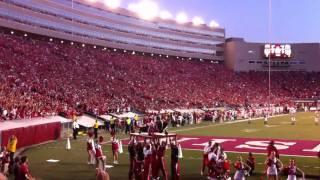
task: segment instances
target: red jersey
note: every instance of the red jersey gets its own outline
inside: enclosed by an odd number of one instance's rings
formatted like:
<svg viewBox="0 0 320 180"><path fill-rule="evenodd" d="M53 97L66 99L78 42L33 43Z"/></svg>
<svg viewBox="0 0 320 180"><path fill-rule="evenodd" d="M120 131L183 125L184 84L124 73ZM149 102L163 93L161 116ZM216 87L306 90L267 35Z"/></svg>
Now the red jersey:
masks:
<svg viewBox="0 0 320 180"><path fill-rule="evenodd" d="M119 145L118 140L113 140L112 143L112 151L118 151L119 147Z"/></svg>
<svg viewBox="0 0 320 180"><path fill-rule="evenodd" d="M101 145L97 144L95 146L95 153L96 151L95 156L96 158L100 158L103 157L103 154Z"/></svg>
<svg viewBox="0 0 320 180"><path fill-rule="evenodd" d="M19 178L19 180L27 180L26 175L30 177L31 176L29 170L28 165L24 163L24 165L23 163L20 167L20 174L21 174Z"/></svg>
<svg viewBox="0 0 320 180"><path fill-rule="evenodd" d="M90 151L88 150L93 150L93 138L92 140L91 138L87 140L87 150Z"/></svg>
<svg viewBox="0 0 320 180"><path fill-rule="evenodd" d="M161 158L165 156L165 152L166 148L165 146L160 146L157 152L158 157Z"/></svg>

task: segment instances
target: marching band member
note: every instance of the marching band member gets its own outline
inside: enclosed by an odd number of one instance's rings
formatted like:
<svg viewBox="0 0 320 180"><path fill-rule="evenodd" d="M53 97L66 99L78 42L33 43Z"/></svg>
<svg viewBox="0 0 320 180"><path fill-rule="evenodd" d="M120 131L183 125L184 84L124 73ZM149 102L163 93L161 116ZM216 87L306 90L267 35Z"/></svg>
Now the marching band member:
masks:
<svg viewBox="0 0 320 180"><path fill-rule="evenodd" d="M89 131L88 134L87 143L86 141L87 145L88 160L88 164L95 164L95 157L94 159L95 155L94 142L93 135L91 131Z"/></svg>
<svg viewBox="0 0 320 180"><path fill-rule="evenodd" d="M315 120L315 125L317 126L319 124L320 114L318 110L316 110L315 113L314 122Z"/></svg>
<svg viewBox="0 0 320 180"><path fill-rule="evenodd" d="M119 140L115 137L117 136L113 136L111 142L112 146L113 158L113 164L119 164L118 162L119 146Z"/></svg>
<svg viewBox="0 0 320 180"><path fill-rule="evenodd" d="M246 179L245 175L246 177L246 169L249 169L250 171L250 167L242 161L242 157L240 156L238 156L237 161L233 164L235 165L233 165L236 170L235 174L234 175L234 180L244 180Z"/></svg>
<svg viewBox="0 0 320 180"><path fill-rule="evenodd" d="M293 106L290 110L291 120L291 125L295 125L296 121L295 112L296 114L296 110Z"/></svg>
<svg viewBox="0 0 320 180"><path fill-rule="evenodd" d="M270 155L265 162L266 166L267 170L266 168L266 173L269 180L278 180L279 172L279 168L280 170L283 166L282 162L276 157L276 152L274 151L272 151Z"/></svg>
<svg viewBox="0 0 320 180"><path fill-rule="evenodd" d="M207 145L204 147L203 154L203 159L202 164L201 175L203 175L206 167L208 166L209 162L208 154L211 152L212 145L212 141L209 141Z"/></svg>

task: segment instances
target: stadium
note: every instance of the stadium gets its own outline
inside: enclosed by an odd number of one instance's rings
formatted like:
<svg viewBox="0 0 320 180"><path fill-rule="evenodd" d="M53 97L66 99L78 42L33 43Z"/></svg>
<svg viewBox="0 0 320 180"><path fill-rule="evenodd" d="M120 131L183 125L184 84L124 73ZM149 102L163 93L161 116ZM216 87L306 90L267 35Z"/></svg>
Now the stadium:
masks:
<svg viewBox="0 0 320 180"><path fill-rule="evenodd" d="M226 37L227 30L213 20L206 24L202 18L197 16L190 21L185 13L179 12L175 18L167 11L160 11L156 3L150 0L142 0L125 8L120 7L120 0L0 0L0 180L13 179L76 180L134 179L138 180L157 179L187 180L210 179L320 179L320 173L320 43L246 42L244 38Z"/></svg>

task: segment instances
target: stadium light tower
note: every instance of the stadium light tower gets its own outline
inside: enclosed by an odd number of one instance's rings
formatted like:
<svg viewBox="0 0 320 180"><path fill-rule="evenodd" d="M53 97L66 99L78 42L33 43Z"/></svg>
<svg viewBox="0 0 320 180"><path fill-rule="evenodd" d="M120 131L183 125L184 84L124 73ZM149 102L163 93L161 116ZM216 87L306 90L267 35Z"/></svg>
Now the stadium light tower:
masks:
<svg viewBox="0 0 320 180"><path fill-rule="evenodd" d="M159 13L159 17L162 19L166 20L167 19L171 19L173 16L170 12L166 11L162 11Z"/></svg>
<svg viewBox="0 0 320 180"><path fill-rule="evenodd" d="M214 20L212 20L209 25L210 27L214 28L219 27L219 24Z"/></svg>
<svg viewBox="0 0 320 180"><path fill-rule="evenodd" d="M176 17L176 21L180 24L183 24L187 22L188 21L188 17L187 16L184 12L179 12L181 13L178 13Z"/></svg>
<svg viewBox="0 0 320 180"><path fill-rule="evenodd" d="M205 23L203 19L201 17L197 16L193 18L192 21L195 26L197 26L201 25Z"/></svg>
<svg viewBox="0 0 320 180"><path fill-rule="evenodd" d="M104 0L104 4L109 8L112 9L116 9L120 6L121 2L120 0Z"/></svg>

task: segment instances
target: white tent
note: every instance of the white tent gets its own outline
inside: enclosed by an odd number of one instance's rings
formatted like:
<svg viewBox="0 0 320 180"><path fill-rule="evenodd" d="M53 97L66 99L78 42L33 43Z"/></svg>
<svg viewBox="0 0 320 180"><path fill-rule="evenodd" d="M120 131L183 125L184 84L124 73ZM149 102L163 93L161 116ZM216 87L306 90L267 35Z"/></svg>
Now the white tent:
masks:
<svg viewBox="0 0 320 180"><path fill-rule="evenodd" d="M86 115L82 115L84 116L80 116L77 120L78 124L85 127L90 128L88 127L93 127L94 124L96 120L97 119ZM99 126L104 125L103 121L102 121L98 119L98 122Z"/></svg>
<svg viewBox="0 0 320 180"><path fill-rule="evenodd" d="M135 118L133 117L138 116L140 115L132 112L125 112L127 113L117 114L114 113L110 114L111 115L118 118Z"/></svg>
<svg viewBox="0 0 320 180"><path fill-rule="evenodd" d="M98 116L108 121L110 121L112 117L113 116L107 115L100 115L102 116Z"/></svg>

